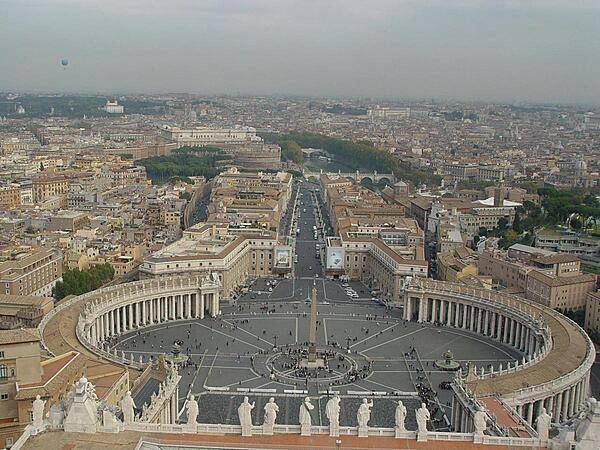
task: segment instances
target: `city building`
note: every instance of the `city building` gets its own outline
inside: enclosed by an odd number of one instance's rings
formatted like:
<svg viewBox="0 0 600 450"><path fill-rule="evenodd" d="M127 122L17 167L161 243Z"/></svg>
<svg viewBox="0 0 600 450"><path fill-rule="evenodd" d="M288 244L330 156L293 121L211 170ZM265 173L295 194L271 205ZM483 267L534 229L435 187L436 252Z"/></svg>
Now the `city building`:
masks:
<svg viewBox="0 0 600 450"><path fill-rule="evenodd" d="M124 110L124 108L121 104L120 106L117 101L110 101L110 100L106 102L106 104L103 109L108 113L111 114L123 114Z"/></svg>
<svg viewBox="0 0 600 450"><path fill-rule="evenodd" d="M597 338L600 334L600 291L594 291L587 294L585 314L585 323L584 327L588 333L595 334Z"/></svg>
<svg viewBox="0 0 600 450"><path fill-rule="evenodd" d="M29 328L36 327L44 316L54 307L54 299L51 297L24 295L20 295L0 294L0 329Z"/></svg>
<svg viewBox="0 0 600 450"><path fill-rule="evenodd" d="M141 278L151 278L179 274L187 274L191 275L217 273L220 281L220 293L222 298L227 299L234 297L241 286L247 284L250 279L261 276L267 276L275 273L282 275L291 272L291 248L279 240L275 232L257 229L237 228L221 223L201 223L184 231L181 239L145 258L139 269ZM282 258L279 254L286 254L287 258Z"/></svg>
<svg viewBox="0 0 600 450"><path fill-rule="evenodd" d="M59 250L44 248L33 248L31 249L15 250L8 255L4 260L0 262L0 294L22 295L51 296L53 286L62 279L63 268L62 267L62 254Z"/></svg>
<svg viewBox="0 0 600 450"><path fill-rule="evenodd" d="M585 308L587 293L596 290L596 275L581 272L579 259L571 255L547 251L515 243L507 252L484 250L479 256L478 270L479 274L491 276L494 281L504 288L522 295L526 298L545 305L553 309L576 310Z"/></svg>
<svg viewBox="0 0 600 450"><path fill-rule="evenodd" d="M204 146L226 144L244 144L252 142L260 142L263 140L256 135L256 129L252 127L247 127L237 126L233 128L220 128L198 127L190 129L186 129L174 126L165 125L160 128L161 136L171 141L175 142L180 146Z"/></svg>

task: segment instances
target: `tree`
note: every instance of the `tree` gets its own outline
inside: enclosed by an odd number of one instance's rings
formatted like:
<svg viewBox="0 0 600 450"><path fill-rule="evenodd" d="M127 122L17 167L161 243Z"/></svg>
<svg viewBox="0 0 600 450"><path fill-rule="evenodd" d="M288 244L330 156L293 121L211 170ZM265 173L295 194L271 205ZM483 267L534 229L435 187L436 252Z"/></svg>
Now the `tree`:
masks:
<svg viewBox="0 0 600 450"><path fill-rule="evenodd" d="M506 217L502 217L498 220L498 224L497 228L501 230L505 230L508 226L508 220Z"/></svg>
<svg viewBox="0 0 600 450"><path fill-rule="evenodd" d="M303 154L300 145L296 142L292 140L287 140L280 142L281 152L281 156L283 161L290 161L300 164L303 160Z"/></svg>
<svg viewBox="0 0 600 450"><path fill-rule="evenodd" d="M80 295L93 290L97 289L105 283L114 278L114 268L108 263L103 263L91 267L90 269L82 271L76 268L68 270L63 273L63 280L56 283L52 290L52 294L57 302L66 296L71 295Z"/></svg>
<svg viewBox="0 0 600 450"><path fill-rule="evenodd" d="M512 228L517 232L519 233L523 231L522 228L521 217L520 215L519 208L517 208L513 222Z"/></svg>

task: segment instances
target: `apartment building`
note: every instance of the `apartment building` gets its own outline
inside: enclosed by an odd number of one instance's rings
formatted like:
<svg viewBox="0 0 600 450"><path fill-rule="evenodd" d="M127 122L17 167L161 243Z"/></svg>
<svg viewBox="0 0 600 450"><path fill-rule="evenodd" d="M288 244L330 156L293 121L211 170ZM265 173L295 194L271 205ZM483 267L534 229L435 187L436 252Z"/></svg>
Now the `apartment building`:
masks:
<svg viewBox="0 0 600 450"><path fill-rule="evenodd" d="M0 187L0 207L7 208L12 208L21 205L21 196L19 187L14 185L5 185Z"/></svg>
<svg viewBox="0 0 600 450"><path fill-rule="evenodd" d="M246 127L238 126L231 128L219 128L199 127L187 129L174 126L169 126L165 125L160 128L161 136L171 141L175 142L180 146L203 146L225 144L241 144L249 142L259 142L263 140L256 134L256 129L251 127Z"/></svg>
<svg viewBox="0 0 600 450"><path fill-rule="evenodd" d="M225 299L233 297L238 287L248 282L250 278L274 274L283 275L291 272L292 248L281 243L275 232L258 229L242 229L220 223L200 223L184 231L181 239L145 258L139 269L141 278L149 278L167 275L180 274L217 273L221 283L221 297Z"/></svg>
<svg viewBox="0 0 600 450"><path fill-rule="evenodd" d="M353 280L360 280L375 290L380 292L378 296L392 302L400 301L402 284L407 276L421 276L426 277L428 272L428 264L424 259L420 260L404 258L380 239L366 236L352 237L344 232L341 237L328 238L326 251L327 256L325 272L325 277L338 278L343 275Z"/></svg>
<svg viewBox="0 0 600 450"><path fill-rule="evenodd" d="M581 234L573 232L561 231L557 231L550 229L542 229L536 233L535 242L535 247L569 254L579 256L581 259L600 264L600 239L594 236Z"/></svg>
<svg viewBox="0 0 600 450"><path fill-rule="evenodd" d="M333 278L347 276L351 279L361 280L378 292L378 296L392 302L399 301L402 284L407 276L427 276L428 265L424 257L424 233L415 219L405 217L405 209L403 205L388 202L384 197L347 179L321 175L320 180L323 190L323 195L330 213L333 229L339 237L328 239L326 251L327 258L325 276Z"/></svg>
<svg viewBox="0 0 600 450"><path fill-rule="evenodd" d="M277 231L283 215L288 205L292 190L292 175L286 172L268 173L259 172L245 173L240 172L234 167L214 178L208 209L208 222L226 222L236 227L249 228L259 228Z"/></svg>
<svg viewBox="0 0 600 450"><path fill-rule="evenodd" d="M596 289L596 275L581 272L579 259L571 255L546 251L519 244L515 244L509 248L508 252L484 250L479 256L478 270L480 274L491 276L494 281L514 292L519 293L529 299L553 308L573 310L585 308L587 293Z"/></svg>
<svg viewBox="0 0 600 450"><path fill-rule="evenodd" d="M0 293L4 294L19 295L50 296L55 283L62 280L63 267L62 262L62 254L59 250L46 248L32 248L21 250L17 249L8 255L4 261L0 262Z"/></svg>
<svg viewBox="0 0 600 450"><path fill-rule="evenodd" d="M600 291L588 292L586 300L585 330L596 335L600 336Z"/></svg>
<svg viewBox="0 0 600 450"><path fill-rule="evenodd" d="M34 203L41 203L53 197L65 195L69 194L69 182L67 178L61 177L44 176L39 178L33 179L32 182L33 199Z"/></svg>
<svg viewBox="0 0 600 450"><path fill-rule="evenodd" d="M448 251L437 253L437 278L444 281L457 282L464 278L477 275L478 271L477 265L478 261L478 253L463 245L455 247Z"/></svg>
<svg viewBox="0 0 600 450"><path fill-rule="evenodd" d="M54 308L54 299L50 297L37 296L0 294L0 329L13 329L19 327L31 328L36 327L44 316Z"/></svg>

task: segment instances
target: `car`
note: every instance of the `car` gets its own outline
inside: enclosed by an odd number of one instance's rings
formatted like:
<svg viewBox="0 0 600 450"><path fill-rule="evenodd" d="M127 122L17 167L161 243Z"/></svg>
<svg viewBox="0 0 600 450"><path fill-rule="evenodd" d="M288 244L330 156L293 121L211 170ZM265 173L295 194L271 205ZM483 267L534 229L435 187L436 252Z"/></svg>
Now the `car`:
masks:
<svg viewBox="0 0 600 450"><path fill-rule="evenodd" d="M312 266L309 266L309 270L312 270Z"/></svg>

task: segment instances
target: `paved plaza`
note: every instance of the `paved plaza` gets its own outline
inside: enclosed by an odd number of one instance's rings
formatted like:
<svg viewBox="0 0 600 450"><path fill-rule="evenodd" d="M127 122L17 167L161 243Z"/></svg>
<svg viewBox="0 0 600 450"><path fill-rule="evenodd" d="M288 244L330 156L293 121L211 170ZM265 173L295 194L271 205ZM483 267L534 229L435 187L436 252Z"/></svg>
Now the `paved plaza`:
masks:
<svg viewBox="0 0 600 450"><path fill-rule="evenodd" d="M455 374L436 369L433 364L449 349L465 371L469 362L481 367L500 366L522 358L519 353L492 340L463 330L404 321L400 310L387 308L372 299L368 287L359 282L349 283L359 296L355 299L349 298L339 281L323 279L323 232L328 223L325 210L306 184L300 188L295 216L288 218L297 257L292 277L283 279L258 279L253 282L248 292L227 305L222 301L220 317L156 325L116 338L112 347L137 360L154 360L161 354L170 354L176 342L184 359L181 370L180 409L190 393L197 395L201 404L211 405L201 409L199 421L209 423L237 423L237 408L246 393L255 404L254 423L262 423L263 406L272 395L281 408L278 423L297 424L299 403L304 395L310 395L315 405L313 424L326 424L324 407L330 392L339 392L342 398L341 425L356 425L356 410L363 396L374 398L371 426L392 426L393 412L399 398L405 403L408 411L407 426L414 428L414 411L425 398L437 421L431 423L432 429L446 429L444 415L451 417L451 391L443 387ZM298 367L309 340L310 296L314 286L318 303L317 330L317 351L326 361L326 368L308 371ZM324 219L317 220L319 207Z"/></svg>
<svg viewBox="0 0 600 450"><path fill-rule="evenodd" d="M273 390L277 394L249 395L260 403L265 395L284 396L286 390L308 390L313 396L328 390L341 392L342 396L359 396L365 392L392 395L417 404L417 384L430 384L436 392L442 405L449 406L451 391L440 389L440 383L451 380L453 374L435 369L432 363L450 349L464 368L470 361L479 367L498 366L521 358L518 353L491 340L466 331L404 321L397 312L373 303L353 304L342 303L318 304L317 348L338 348L340 354L361 362L368 361L372 366L356 379L331 385L325 380L332 374L325 373L308 382L303 378L274 376L261 361L265 358L305 344L308 339L310 305L303 301L274 301L269 302L248 302L225 308L221 317L158 325L123 336L116 345L116 349L124 351L126 356L133 354L135 361L141 355L145 361L171 351L174 342L181 343L181 352L190 358L181 371L182 377L180 399L181 404L190 393L211 397L211 404L218 401L214 397L225 397L219 401L241 396L241 391L248 389ZM335 360L328 365L335 375L343 374L342 363ZM215 423L220 419L207 417L206 421ZM228 420L237 420L234 413ZM378 420L374 410L374 424Z"/></svg>

